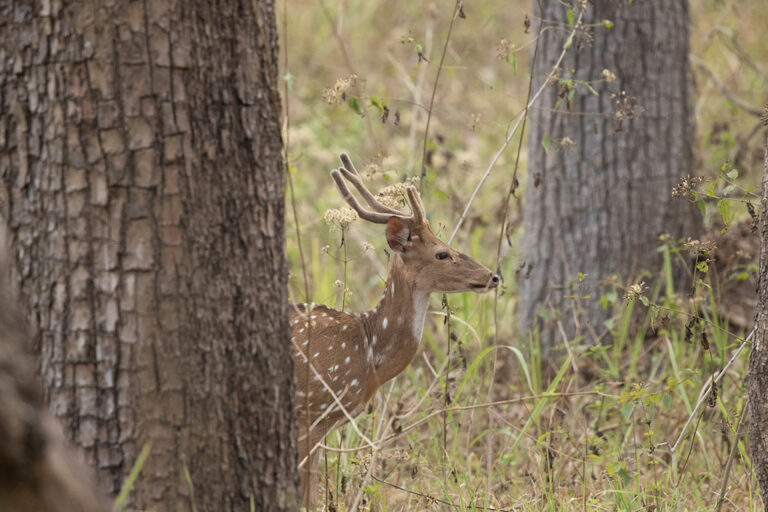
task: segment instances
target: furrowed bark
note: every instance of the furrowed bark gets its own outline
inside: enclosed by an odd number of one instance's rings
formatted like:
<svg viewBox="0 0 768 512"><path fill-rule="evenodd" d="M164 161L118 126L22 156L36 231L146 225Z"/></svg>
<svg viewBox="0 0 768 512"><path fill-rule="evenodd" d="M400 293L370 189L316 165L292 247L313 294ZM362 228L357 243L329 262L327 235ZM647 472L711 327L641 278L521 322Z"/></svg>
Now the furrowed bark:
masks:
<svg viewBox="0 0 768 512"><path fill-rule="evenodd" d="M150 440L153 447L132 495L131 506L141 509L172 510L189 507L191 493L184 474L188 468L198 510L248 510L251 494L258 509L289 510L297 504L297 484L293 370L289 338L283 217L283 175L277 90L277 36L272 2L158 0L149 2L13 2L0 5L0 214L9 223L13 257L23 306L34 325L46 402L97 473L102 488L115 495L143 445Z"/></svg>
<svg viewBox="0 0 768 512"><path fill-rule="evenodd" d="M750 359L748 388L749 398L750 451L755 474L759 484L764 505L768 503L768 403L765 398L768 394L768 136L766 140L764 176L762 182L761 239L758 286L758 301L755 314L756 330Z"/></svg>

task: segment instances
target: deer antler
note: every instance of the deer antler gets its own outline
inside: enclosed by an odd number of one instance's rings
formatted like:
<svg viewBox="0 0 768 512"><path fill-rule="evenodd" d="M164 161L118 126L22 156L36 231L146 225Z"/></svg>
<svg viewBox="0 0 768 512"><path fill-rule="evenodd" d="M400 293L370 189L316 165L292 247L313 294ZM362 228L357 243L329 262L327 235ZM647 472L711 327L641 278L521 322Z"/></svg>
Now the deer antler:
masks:
<svg viewBox="0 0 768 512"><path fill-rule="evenodd" d="M346 153L340 153L343 168L331 170L331 175L343 197L362 219L375 223L386 224L391 217L395 216L415 224L422 224L426 222L426 214L420 197L416 188L410 185L406 190L411 207L412 213L408 215L380 203L368 189ZM368 210L361 206L346 184L344 178L353 184L358 191L373 210Z"/></svg>

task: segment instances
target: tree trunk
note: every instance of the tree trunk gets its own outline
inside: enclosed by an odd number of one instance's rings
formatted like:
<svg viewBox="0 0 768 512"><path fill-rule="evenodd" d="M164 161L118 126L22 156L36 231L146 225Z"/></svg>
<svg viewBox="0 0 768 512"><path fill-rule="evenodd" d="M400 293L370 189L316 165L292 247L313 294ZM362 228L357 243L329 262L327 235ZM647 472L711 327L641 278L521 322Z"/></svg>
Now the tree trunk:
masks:
<svg viewBox="0 0 768 512"><path fill-rule="evenodd" d="M5 231L0 224L0 437L0 510L19 512L70 512L75 510L85 512L106 512L110 507L97 490L91 474L76 458L75 454L64 442L59 426L45 409L34 370L35 362L30 338L9 281L10 274L6 258Z"/></svg>
<svg viewBox="0 0 768 512"><path fill-rule="evenodd" d="M117 492L143 445L151 441L151 453L134 488L131 504L138 509L176 510L189 508L192 493L184 475L188 469L198 510L247 510L252 495L258 510L295 509L297 486L293 369L289 341L284 233L283 178L277 90L277 38L272 1L154 0L150 2L3 2L0 10L0 215L8 220L22 301L35 327L46 400L109 494Z"/></svg>
<svg viewBox="0 0 768 512"><path fill-rule="evenodd" d="M525 199L523 259L533 266L530 276L521 283L520 320L524 329L540 327L542 350L545 354L564 342L552 315L539 315L543 306L556 314L570 340L579 334L598 336L605 331L606 312L600 305L601 281L617 272L624 280L638 276L641 270L657 271L660 266L659 235L666 232L675 237L698 235L701 220L695 206L682 199L672 200L671 191L683 176L694 174L694 125L692 101L692 75L688 55L688 1L628 2L596 0L589 3L583 20L585 27L579 28L559 72L559 78L589 81L600 95L594 95L583 85L577 85L572 102L564 85L557 84L548 88L531 114L529 144L529 179ZM533 2L536 15L561 27L543 32L535 65L534 89L539 87L558 58L569 30L566 8L558 0L544 0L542 14L538 10L538 2ZM601 20L612 20L613 28L604 28ZM617 76L613 83L605 73L606 69ZM577 330L573 312L577 313L581 329ZM586 274L581 284L578 273Z"/></svg>
<svg viewBox="0 0 768 512"><path fill-rule="evenodd" d="M750 361L749 370L748 393L751 458L760 487L764 504L768 504L768 402L765 398L768 394L768 136L766 141L764 173L762 183L761 240L758 287L758 301L756 309L756 329ZM768 119L768 109L766 109L766 119Z"/></svg>

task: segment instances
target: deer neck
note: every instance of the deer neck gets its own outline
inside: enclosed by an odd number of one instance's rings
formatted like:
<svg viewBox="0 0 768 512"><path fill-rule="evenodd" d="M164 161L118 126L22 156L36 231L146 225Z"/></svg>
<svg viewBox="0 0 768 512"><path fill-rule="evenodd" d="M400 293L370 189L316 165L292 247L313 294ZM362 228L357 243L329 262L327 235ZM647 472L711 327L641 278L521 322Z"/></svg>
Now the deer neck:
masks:
<svg viewBox="0 0 768 512"><path fill-rule="evenodd" d="M421 339L430 293L415 288L415 280L409 274L400 256L396 254L391 258L386 288L383 297L377 306L366 314L365 330L369 341L368 362L379 386L396 376L406 368L416 354Z"/></svg>

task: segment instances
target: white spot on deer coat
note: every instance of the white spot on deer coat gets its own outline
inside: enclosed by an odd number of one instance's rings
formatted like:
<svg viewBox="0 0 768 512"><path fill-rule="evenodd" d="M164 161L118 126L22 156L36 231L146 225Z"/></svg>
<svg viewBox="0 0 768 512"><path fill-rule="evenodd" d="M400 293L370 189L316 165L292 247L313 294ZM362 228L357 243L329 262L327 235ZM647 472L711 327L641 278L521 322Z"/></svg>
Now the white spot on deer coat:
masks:
<svg viewBox="0 0 768 512"><path fill-rule="evenodd" d="M382 328L385 329L387 328L388 323L388 319L386 318L384 318L382 322Z"/></svg>

